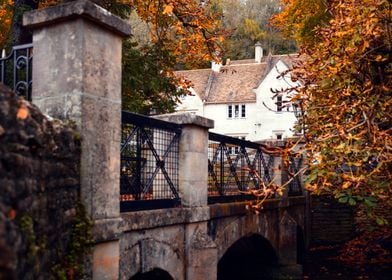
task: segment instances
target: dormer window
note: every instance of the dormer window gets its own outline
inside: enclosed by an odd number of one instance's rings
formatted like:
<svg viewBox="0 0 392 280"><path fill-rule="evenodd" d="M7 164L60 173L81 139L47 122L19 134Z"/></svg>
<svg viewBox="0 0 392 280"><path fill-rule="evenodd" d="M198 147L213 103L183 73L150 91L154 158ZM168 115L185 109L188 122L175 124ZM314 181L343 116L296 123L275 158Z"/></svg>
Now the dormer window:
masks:
<svg viewBox="0 0 392 280"><path fill-rule="evenodd" d="M234 105L228 105L227 108L227 117L230 119L245 118L246 116L246 105L244 104L236 104Z"/></svg>

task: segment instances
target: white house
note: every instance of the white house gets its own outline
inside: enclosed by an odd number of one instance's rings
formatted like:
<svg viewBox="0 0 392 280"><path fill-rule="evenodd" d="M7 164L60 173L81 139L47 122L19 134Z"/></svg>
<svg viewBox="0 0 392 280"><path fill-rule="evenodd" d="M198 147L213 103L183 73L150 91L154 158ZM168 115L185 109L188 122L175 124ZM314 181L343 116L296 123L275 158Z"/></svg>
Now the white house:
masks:
<svg viewBox="0 0 392 280"><path fill-rule="evenodd" d="M282 101L286 99L282 94L274 98L275 93L270 90L286 88L294 85L289 76L279 77L281 73L286 71L295 55L270 55L263 58L261 47L256 44L255 59L227 62L225 66L218 65L213 63L211 69L204 69L181 71L177 71L176 75L182 75L194 84L190 90L192 95L184 96L176 110L180 112L190 112L215 120L215 128L211 131L252 141L279 139L293 136L293 127L296 119L291 106L283 106Z"/></svg>

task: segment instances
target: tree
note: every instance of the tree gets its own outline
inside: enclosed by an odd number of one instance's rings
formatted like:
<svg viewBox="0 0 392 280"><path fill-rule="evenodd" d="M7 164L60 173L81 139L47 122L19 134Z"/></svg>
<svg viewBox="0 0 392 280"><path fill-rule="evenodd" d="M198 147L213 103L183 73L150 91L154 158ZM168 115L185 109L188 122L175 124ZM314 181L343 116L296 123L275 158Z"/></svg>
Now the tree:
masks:
<svg viewBox="0 0 392 280"><path fill-rule="evenodd" d="M370 216L375 217L380 225L386 222L385 217L375 215L372 210L378 205L390 210L392 206L390 197L392 192L392 106L392 2L387 0L330 0L328 12L331 18L327 25L320 23L316 29L311 31L318 40L300 37L301 47L300 63L292 70L292 75L301 81L302 85L291 90L292 101L302 108L302 116L299 121L299 125L304 128L307 157L309 162L308 189L318 194L332 194L341 202L353 205L360 204L366 207ZM291 25L291 20L294 16L283 11L281 22L288 20L287 31L296 36L298 30L306 26L301 24L296 27ZM314 1L285 1L291 8L294 2L308 4ZM306 18L306 10L301 17Z"/></svg>
<svg viewBox="0 0 392 280"><path fill-rule="evenodd" d="M5 46L5 45L7 41L10 28L12 21L12 9L13 1L11 0L1 0L0 3L0 46Z"/></svg>
<svg viewBox="0 0 392 280"><path fill-rule="evenodd" d="M293 40L288 40L282 36L281 32L269 24L270 18L279 11L278 2L269 0L248 0L244 1L232 0L212 0L214 9L215 9L223 14L222 23L225 28L232 31L232 34L224 41L225 57L233 59L241 59L254 57L254 46L257 41L261 42L263 48L266 52L279 53L288 53L296 51L296 47Z"/></svg>
<svg viewBox="0 0 392 280"><path fill-rule="evenodd" d="M283 31L286 38L293 38L300 44L305 45L303 44L311 45L319 40L318 39L316 33L316 28L327 24L331 16L328 7L333 1L323 0L315 0L311 1L307 0L279 0L281 4L281 12L272 18L272 23Z"/></svg>
<svg viewBox="0 0 392 280"><path fill-rule="evenodd" d="M186 93L186 88L190 86L180 78L174 77L173 72L175 65L201 65L206 61L219 60L222 52L222 45L226 32L219 28L218 20L221 16L216 16L214 12L206 7L208 6L195 0L151 0L147 1L135 0L95 0L95 2L115 14L127 19L133 10L147 26L150 40L144 45L139 45L135 40L131 39L124 44L123 53L124 60L123 67L124 71L123 78L123 108L147 114L152 108L158 113L173 111L179 96ZM44 0L17 0L12 7L15 11L33 9L70 1ZM21 17L14 13L14 23L11 34L11 38L18 38L26 32L20 32ZM12 40L12 44L25 42L25 40ZM8 24L1 22L3 26ZM177 90L180 86L183 90Z"/></svg>

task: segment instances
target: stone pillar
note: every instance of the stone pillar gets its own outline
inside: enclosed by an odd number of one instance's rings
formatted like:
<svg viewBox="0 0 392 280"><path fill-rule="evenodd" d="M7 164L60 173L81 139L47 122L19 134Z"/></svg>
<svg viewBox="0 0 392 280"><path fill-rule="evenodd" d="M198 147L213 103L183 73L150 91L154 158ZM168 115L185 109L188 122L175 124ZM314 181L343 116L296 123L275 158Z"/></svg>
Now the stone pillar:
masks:
<svg viewBox="0 0 392 280"><path fill-rule="evenodd" d="M208 129L213 127L213 121L190 113L177 113L159 116L160 119L176 123L182 125L182 130L179 147L179 189L181 200L181 204L188 213L185 228L185 253L186 259L185 268L186 274L185 279L208 279L212 280L216 279L218 258L216 245L207 234L207 222L210 217L208 202Z"/></svg>
<svg viewBox="0 0 392 280"><path fill-rule="evenodd" d="M120 221L119 200L120 149L121 125L121 67L122 39L131 33L129 25L100 7L86 0L80 0L40 10L29 12L24 15L24 25L32 29L34 53L33 66L33 101L44 113L56 118L71 120L75 122L80 132L81 144L80 174L81 182L81 197L87 210L94 222L93 232L96 243L93 249L92 279L119 279L119 225Z"/></svg>
<svg viewBox="0 0 392 280"><path fill-rule="evenodd" d="M209 119L189 113L175 113L173 114L161 115L157 118L182 125L182 131L179 146L179 190L181 198L181 202L184 207L199 207L208 205L208 164L208 129L214 127L213 120Z"/></svg>
<svg viewBox="0 0 392 280"><path fill-rule="evenodd" d="M280 269L280 275L277 279L303 279L302 270L302 265L297 263L297 224L293 218L289 214L287 210L283 210L283 213L280 213L281 216L279 224L279 244L278 249Z"/></svg>

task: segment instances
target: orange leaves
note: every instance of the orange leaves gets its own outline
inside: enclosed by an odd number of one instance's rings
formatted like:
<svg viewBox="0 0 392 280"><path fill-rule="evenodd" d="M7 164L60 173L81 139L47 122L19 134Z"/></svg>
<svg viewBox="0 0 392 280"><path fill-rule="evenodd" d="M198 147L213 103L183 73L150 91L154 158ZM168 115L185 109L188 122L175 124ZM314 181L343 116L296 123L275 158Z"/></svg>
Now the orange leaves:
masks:
<svg viewBox="0 0 392 280"><path fill-rule="evenodd" d="M310 166L310 174L308 178L311 190L318 193L326 192L337 196L341 195L377 197L380 204L391 205L391 199L387 199L392 193L392 169L391 102L392 74L390 70L392 63L390 38L392 38L392 30L386 25L391 22L392 6L383 0L334 0L328 1L331 18L329 25L316 29L317 40L311 43L303 42L301 51L302 61L294 71L294 75L302 82L302 86L293 98L302 101L301 105L305 113L304 118L300 120L301 125L306 128L307 149ZM305 18L308 14L306 8L310 1L285 0L288 9L302 10ZM294 18L287 18L288 24L294 27L302 22L290 22ZM305 4L299 7L293 4L300 2ZM316 160L321 156L323 161Z"/></svg>
<svg viewBox="0 0 392 280"><path fill-rule="evenodd" d="M284 32L284 34L288 37L294 38L298 42L304 44L313 44L314 41L317 41L317 37L314 36L316 27L324 25L329 20L328 6L327 8L328 1L320 0L302 1L304 0L280 0L282 7L282 11L272 18L272 23Z"/></svg>
<svg viewBox="0 0 392 280"><path fill-rule="evenodd" d="M224 31L218 28L219 16L208 10L206 6L200 5L199 1L189 0L181 0L177 1L163 0L151 1L133 0L132 3L137 12L139 17L149 25L150 35L154 43L162 44L164 48L176 55L177 58L188 64L199 64L206 60L211 60L217 53L221 53L221 44L226 34Z"/></svg>
<svg viewBox="0 0 392 280"><path fill-rule="evenodd" d="M13 14L12 10L13 0L5 0L7 1L2 1L0 5L0 46L3 46L6 42L9 31L11 24Z"/></svg>
<svg viewBox="0 0 392 280"><path fill-rule="evenodd" d="M173 6L171 4L167 4L169 5L166 5L162 13L163 14L167 14L171 15L173 11Z"/></svg>
<svg viewBox="0 0 392 280"><path fill-rule="evenodd" d="M29 115L29 111L26 105L24 104L22 104L17 111L16 118L19 120L25 120Z"/></svg>

